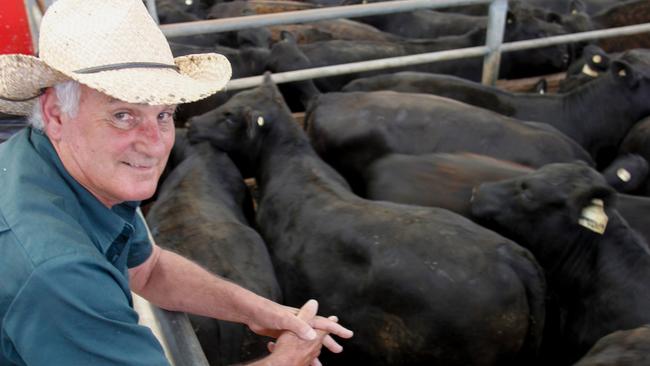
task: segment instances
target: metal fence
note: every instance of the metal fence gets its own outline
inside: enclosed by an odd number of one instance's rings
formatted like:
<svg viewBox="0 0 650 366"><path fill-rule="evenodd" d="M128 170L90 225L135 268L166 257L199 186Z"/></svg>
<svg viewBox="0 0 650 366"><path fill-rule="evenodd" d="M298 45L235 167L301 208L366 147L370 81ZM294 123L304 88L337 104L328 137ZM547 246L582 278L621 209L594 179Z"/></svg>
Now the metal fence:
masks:
<svg viewBox="0 0 650 366"><path fill-rule="evenodd" d="M276 25L309 22L340 18L349 18L411 11L421 9L430 9L462 5L485 4L489 3L486 43L484 47L468 49L456 55L452 53L452 58L459 58L484 55L483 75L482 82L488 84L494 84L498 75L500 55L508 2L507 0L401 0L374 3L331 7L316 9L293 11L272 14L256 15L161 25L161 29L168 38L215 32L233 31L251 28ZM337 68L316 68L308 70L317 70L304 74L293 74L297 81L320 76L328 76L400 66L400 57L381 63L384 60L373 60L378 62L368 64L358 63L341 65ZM255 79L245 81L233 80L226 86L229 91L257 85L261 82L261 75ZM408 56L401 65L407 65L437 61L440 56L429 54L423 54L420 58ZM284 73L278 73L272 77L277 83L295 80L284 80ZM154 0L146 0L152 17L156 13ZM432 55L432 59L424 55ZM449 55L446 50L444 55Z"/></svg>
<svg viewBox="0 0 650 366"><path fill-rule="evenodd" d="M277 83L281 83L359 72L471 57L484 56L484 64L482 80L484 84L494 85L497 78L501 52L506 52L543 47L552 45L650 32L650 23L585 32L507 43L502 43L505 15L507 8L507 0L401 0L376 3L343 6L260 15L247 16L182 23L161 25L162 32L169 37L238 30L264 26L306 22L344 17L349 18L371 15L410 11L420 9L486 3L490 3L486 45L475 47L374 60L300 70L273 74L272 79ZM259 85L262 81L262 75L231 80L227 86L227 90L237 90ZM151 11L155 12L153 0L147 0Z"/></svg>
<svg viewBox="0 0 650 366"><path fill-rule="evenodd" d="M162 25L161 29L167 37L171 37L238 30L264 26L297 23L339 18L348 18L408 11L430 8L490 3L486 42L483 46L427 53L315 68L273 74L272 78L277 83L296 81L335 75L471 57L484 56L483 83L492 85L496 81L501 52L508 52L565 43L650 32L650 23L623 27L508 43L502 43L507 4L507 0L401 0L378 3L353 5L261 15ZM185 314L165 311L149 304L141 298L135 297L135 305L144 323L152 328L161 342L172 365L193 365L206 366L207 362L188 319ZM234 90L258 86L262 81L262 75L232 80L227 84L227 89ZM148 8L154 19L158 19L154 0L145 0ZM40 20L39 14L30 13L32 19L36 24ZM25 0L31 10L35 7L35 0ZM49 5L57 0L44 0L45 4ZM34 40L38 38L36 33Z"/></svg>

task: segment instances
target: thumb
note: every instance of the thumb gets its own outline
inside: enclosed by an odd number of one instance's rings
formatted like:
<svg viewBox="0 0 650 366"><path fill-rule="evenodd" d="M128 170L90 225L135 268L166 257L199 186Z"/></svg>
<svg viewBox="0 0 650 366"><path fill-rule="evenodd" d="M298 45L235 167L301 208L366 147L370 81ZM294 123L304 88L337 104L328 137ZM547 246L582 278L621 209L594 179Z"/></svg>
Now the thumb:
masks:
<svg viewBox="0 0 650 366"><path fill-rule="evenodd" d="M316 332L307 322L314 318L317 313L318 309L318 301L311 299L305 303L299 311L296 317L292 317L294 325L289 329L295 332L299 337L305 340L314 340L317 336Z"/></svg>

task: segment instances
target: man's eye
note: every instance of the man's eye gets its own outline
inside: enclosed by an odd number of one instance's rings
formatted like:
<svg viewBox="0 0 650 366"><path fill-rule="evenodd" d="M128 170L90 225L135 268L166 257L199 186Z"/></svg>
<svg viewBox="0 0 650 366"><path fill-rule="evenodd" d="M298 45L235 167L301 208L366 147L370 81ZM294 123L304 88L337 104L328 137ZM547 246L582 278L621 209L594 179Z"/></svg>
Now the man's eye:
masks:
<svg viewBox="0 0 650 366"><path fill-rule="evenodd" d="M173 121L173 113L169 112L161 112L158 116L158 120L161 122L169 122Z"/></svg>
<svg viewBox="0 0 650 366"><path fill-rule="evenodd" d="M174 116L172 112L161 112L158 116L158 121L160 128L165 130L169 129L169 127L174 125Z"/></svg>
<svg viewBox="0 0 650 366"><path fill-rule="evenodd" d="M118 112L112 115L111 121L114 126L120 129L127 130L133 128L136 124L136 120L130 113L126 112Z"/></svg>

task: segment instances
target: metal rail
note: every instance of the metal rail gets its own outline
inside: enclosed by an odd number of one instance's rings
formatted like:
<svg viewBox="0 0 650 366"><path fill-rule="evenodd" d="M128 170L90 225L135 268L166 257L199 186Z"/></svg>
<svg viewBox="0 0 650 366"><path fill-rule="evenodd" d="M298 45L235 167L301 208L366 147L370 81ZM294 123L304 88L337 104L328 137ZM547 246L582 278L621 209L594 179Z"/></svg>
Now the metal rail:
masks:
<svg viewBox="0 0 650 366"><path fill-rule="evenodd" d="M162 345L166 356L172 366L210 366L203 351L193 328L186 313L168 311L160 308L150 303L145 299L133 293L134 308L139 315L141 324L149 327ZM153 243L154 239L140 208L138 207L137 212L145 226L149 240Z"/></svg>
<svg viewBox="0 0 650 366"><path fill-rule="evenodd" d="M291 11L269 14L255 15L196 21L161 25L162 32L169 38L209 33L241 30L251 28L276 25L300 23L339 18L349 18L411 11L420 9L449 7L448 6L481 4L490 3L497 0L398 0L373 3L330 7L325 8Z"/></svg>
<svg viewBox="0 0 650 366"><path fill-rule="evenodd" d="M275 83L283 83L344 74L427 63L433 62L480 56L485 54L490 50L485 46L442 51L359 62L314 68L278 73L271 76ZM503 43L499 49L503 52L508 52L586 40L600 38L605 38L650 32L650 23L636 25L563 35L531 40ZM225 90L236 90L254 87L262 84L263 76L254 76L245 78L233 79L227 85Z"/></svg>
<svg viewBox="0 0 650 366"><path fill-rule="evenodd" d="M151 16L158 25L160 23L159 18L157 12L156 4L155 0L145 0L146 2L146 6Z"/></svg>
<svg viewBox="0 0 650 366"><path fill-rule="evenodd" d="M498 76L500 57L500 47L503 39L504 29L508 0L400 0L374 3L342 6L259 15L236 17L161 25L162 32L169 38L207 33L232 31L265 26L308 22L328 19L347 18L412 11L414 10L489 3L490 4L488 18L486 42L486 48L481 55L485 55L482 82L493 86ZM154 4L149 8L152 15L157 17Z"/></svg>

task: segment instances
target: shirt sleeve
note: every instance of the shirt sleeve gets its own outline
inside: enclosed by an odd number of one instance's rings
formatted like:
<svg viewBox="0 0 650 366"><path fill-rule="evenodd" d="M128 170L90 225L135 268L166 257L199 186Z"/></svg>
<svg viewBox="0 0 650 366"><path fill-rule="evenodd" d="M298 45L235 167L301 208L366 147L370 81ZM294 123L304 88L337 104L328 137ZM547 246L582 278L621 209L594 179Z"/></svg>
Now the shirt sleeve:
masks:
<svg viewBox="0 0 650 366"><path fill-rule="evenodd" d="M109 264L105 264L91 256L68 255L53 259L37 267L8 309L5 319L5 331L22 362L29 365L91 365L95 366L122 365L169 365L161 346L149 328L139 325L137 313L131 308L128 284L121 274Z"/></svg>
<svg viewBox="0 0 650 366"><path fill-rule="evenodd" d="M148 230L146 226L146 222L141 214L136 214L134 217L134 234L128 255L127 262L127 267L132 268L144 263L150 256L153 250L152 244L148 234Z"/></svg>

